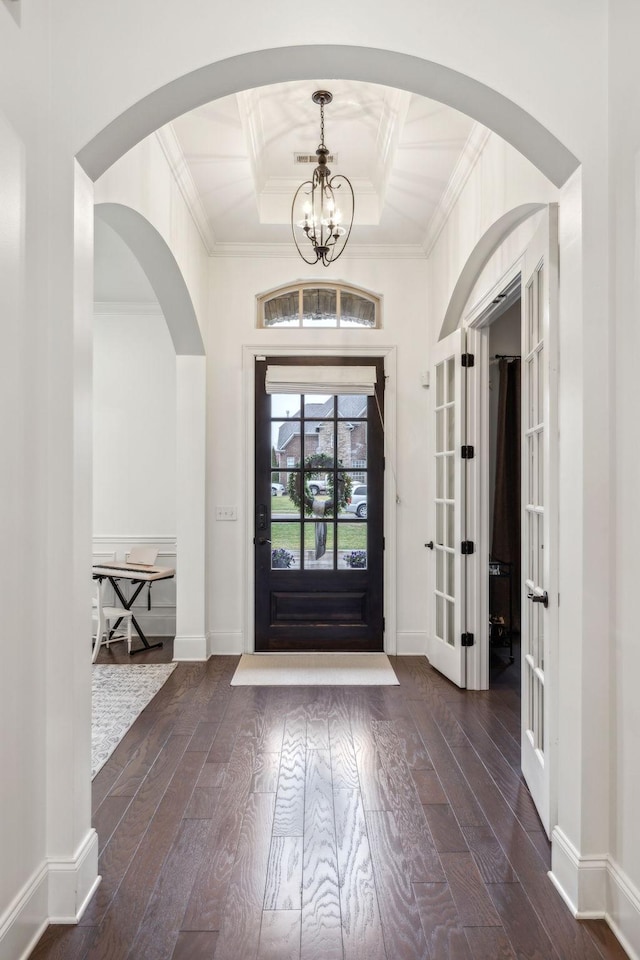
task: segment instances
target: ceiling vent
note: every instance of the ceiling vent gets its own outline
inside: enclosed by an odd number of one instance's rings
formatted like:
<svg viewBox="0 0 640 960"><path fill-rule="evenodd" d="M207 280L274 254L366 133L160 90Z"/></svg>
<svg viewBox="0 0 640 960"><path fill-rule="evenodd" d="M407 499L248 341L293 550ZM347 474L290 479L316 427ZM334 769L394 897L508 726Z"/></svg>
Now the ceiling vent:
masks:
<svg viewBox="0 0 640 960"><path fill-rule="evenodd" d="M311 154L300 152L296 152L294 155L294 164L318 164L318 159L316 153ZM329 153L327 156L327 163L336 163L338 159L337 153Z"/></svg>

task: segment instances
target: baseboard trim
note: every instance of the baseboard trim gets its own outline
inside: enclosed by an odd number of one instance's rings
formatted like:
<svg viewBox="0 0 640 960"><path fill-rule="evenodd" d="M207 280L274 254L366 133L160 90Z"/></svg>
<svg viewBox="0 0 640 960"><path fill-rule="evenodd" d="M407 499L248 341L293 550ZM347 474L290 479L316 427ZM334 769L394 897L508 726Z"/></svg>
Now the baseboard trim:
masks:
<svg viewBox="0 0 640 960"><path fill-rule="evenodd" d="M640 960L640 892L620 867L609 855L581 857L577 849L560 828L556 827L552 835L552 870L547 874L575 918L580 920L605 919L632 960Z"/></svg>
<svg viewBox="0 0 640 960"><path fill-rule="evenodd" d="M173 661L202 661L207 660L209 655L208 648L207 639L205 635L176 635L174 642L173 653Z"/></svg>
<svg viewBox="0 0 640 960"><path fill-rule="evenodd" d="M45 861L34 872L16 896L0 919L0 960L26 960L34 946L48 924L48 865Z"/></svg>
<svg viewBox="0 0 640 960"><path fill-rule="evenodd" d="M241 655L244 651L244 634L240 631L227 632L217 631L210 631L208 635L208 642L209 656L222 655Z"/></svg>
<svg viewBox="0 0 640 960"><path fill-rule="evenodd" d="M423 631L415 631L411 632L398 632L397 637L396 654L399 656L405 656L426 655L427 649L427 634Z"/></svg>
<svg viewBox="0 0 640 960"><path fill-rule="evenodd" d="M607 898L607 910L606 919L625 950L629 954L630 960L640 960L640 891L615 861L610 858L609 862Z"/></svg>
<svg viewBox="0 0 640 960"><path fill-rule="evenodd" d="M98 838L95 830L91 828L73 857L44 861L33 873L0 919L0 960L27 960L36 944L50 923L65 923L74 924L78 922L101 879L97 874L98 852Z"/></svg>
<svg viewBox="0 0 640 960"><path fill-rule="evenodd" d="M48 916L51 923L73 924L78 922L100 881L98 870L98 836L96 830L91 828L74 856L70 858L52 859L48 860L49 876Z"/></svg>

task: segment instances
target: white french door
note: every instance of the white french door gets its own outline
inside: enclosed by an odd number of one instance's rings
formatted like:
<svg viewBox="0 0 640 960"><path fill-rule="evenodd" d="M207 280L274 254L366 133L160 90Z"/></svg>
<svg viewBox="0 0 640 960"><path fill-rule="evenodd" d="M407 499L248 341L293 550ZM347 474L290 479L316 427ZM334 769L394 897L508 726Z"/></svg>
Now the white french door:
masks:
<svg viewBox="0 0 640 960"><path fill-rule="evenodd" d="M472 538L473 519L470 515L471 498L468 494L473 466L471 440L468 434L468 404L473 398L473 354L467 352L466 338L475 336L459 328L434 346L431 382L434 393L433 456L434 496L430 513L432 538L427 545L432 552L432 590L431 619L428 641L428 657L431 664L458 686L465 687L467 680L467 649L474 640L474 629L468 618L469 598L475 562L475 544Z"/></svg>
<svg viewBox="0 0 640 960"><path fill-rule="evenodd" d="M551 711L555 678L558 597L556 560L557 552L557 316L557 207L551 204L525 253L522 280L522 559L523 590L521 626L522 660L522 770L546 831L549 835L555 823L553 761L552 751L554 720Z"/></svg>

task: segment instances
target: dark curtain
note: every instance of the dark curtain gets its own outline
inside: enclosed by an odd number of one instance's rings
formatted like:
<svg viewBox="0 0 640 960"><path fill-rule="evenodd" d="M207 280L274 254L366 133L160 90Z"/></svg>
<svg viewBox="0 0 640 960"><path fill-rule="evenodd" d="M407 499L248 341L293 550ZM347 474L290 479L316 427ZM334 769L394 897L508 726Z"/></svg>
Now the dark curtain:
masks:
<svg viewBox="0 0 640 960"><path fill-rule="evenodd" d="M521 401L520 386L521 364L519 359L508 361L502 358L499 362L499 393L494 506L491 556L492 560L511 564L511 578L510 583L513 617L512 630L520 630L520 605L521 483L521 446L520 429ZM509 616L509 580L490 576L490 614L492 618L502 617L507 625Z"/></svg>

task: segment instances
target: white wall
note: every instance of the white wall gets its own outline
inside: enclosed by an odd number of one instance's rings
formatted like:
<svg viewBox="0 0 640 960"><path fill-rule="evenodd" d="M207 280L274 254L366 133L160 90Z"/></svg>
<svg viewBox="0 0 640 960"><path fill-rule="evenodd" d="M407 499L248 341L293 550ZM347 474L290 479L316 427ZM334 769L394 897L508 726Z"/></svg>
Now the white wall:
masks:
<svg viewBox="0 0 640 960"><path fill-rule="evenodd" d="M601 404L612 406L612 431L615 437L612 467L615 480L615 513L616 553L608 575L613 588L615 620L609 643L614 665L612 695L614 714L610 755L610 772L613 783L612 823L612 855L618 867L616 881L611 883L609 893L612 917L629 935L636 951L640 953L640 923L630 895L640 889L640 834L637 817L640 794L640 760L636 737L640 726L640 700L636 683L640 674L640 647L638 641L638 546L640 527L637 492L640 481L640 454L635 441L640 400L640 334L638 325L640 310L640 65L634 45L640 30L640 9L635 5L617 1L611 3L610 117L612 205L610 223L613 249L611 306L615 314L615 374L611 395L602 394L596 381Z"/></svg>
<svg viewBox="0 0 640 960"><path fill-rule="evenodd" d="M93 514L93 538L115 537L125 540L138 537L176 537L176 357L164 317L157 306L153 312L135 313L130 306L118 311L108 305L101 305L94 318L93 475L94 479Z"/></svg>
<svg viewBox="0 0 640 960"><path fill-rule="evenodd" d="M383 295L384 328L377 331L256 330L256 295L279 285L313 277L299 258L213 258L211 272L211 316L206 338L208 362L208 570L209 626L212 652L242 651L245 640L246 554L253 536L253 517L245 515L247 431L251 428L246 420L241 430L237 417L251 418L254 411L243 409L242 346L262 345L264 351L295 347L302 355L307 347L364 346L397 347L397 418L386 425L397 451L396 477L401 502L396 506L398 563L395 579L397 586L397 623L399 651L425 650L426 600L424 586L426 563L424 544L428 539L424 513L424 494L427 465L423 440L426 427L427 392L419 383L426 356L426 285L424 260L347 259L346 253L339 263L323 273L322 280L342 280ZM215 522L215 505L236 505L240 522ZM229 430L230 415L239 428ZM392 480L389 467L386 483Z"/></svg>

